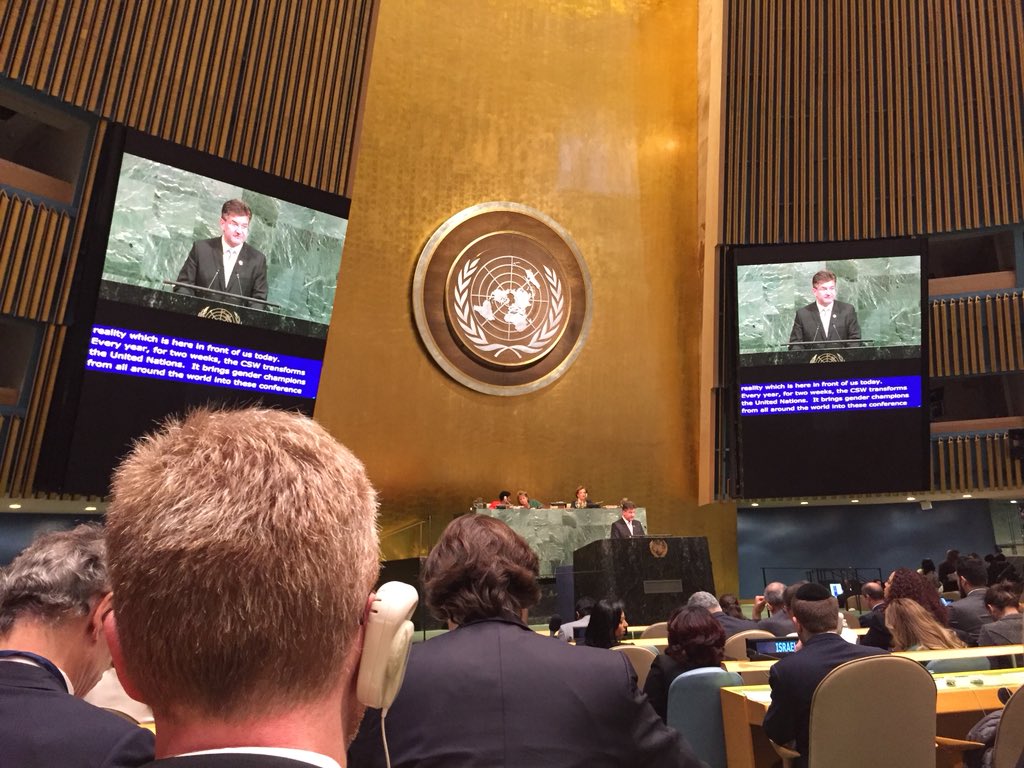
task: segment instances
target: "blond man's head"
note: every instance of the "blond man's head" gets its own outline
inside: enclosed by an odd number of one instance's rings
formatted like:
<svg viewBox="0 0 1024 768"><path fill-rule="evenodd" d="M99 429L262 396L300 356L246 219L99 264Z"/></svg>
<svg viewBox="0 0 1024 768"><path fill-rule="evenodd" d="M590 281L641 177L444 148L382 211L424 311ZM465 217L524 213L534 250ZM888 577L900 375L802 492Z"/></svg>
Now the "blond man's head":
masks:
<svg viewBox="0 0 1024 768"><path fill-rule="evenodd" d="M109 559L120 648L133 685L156 710L240 718L267 714L326 695L337 680L328 672L341 668L355 641L367 599L379 569L376 495L360 462L321 427L306 417L281 411L250 409L235 411L198 410L182 420L173 420L137 444L115 473L107 519Z"/></svg>

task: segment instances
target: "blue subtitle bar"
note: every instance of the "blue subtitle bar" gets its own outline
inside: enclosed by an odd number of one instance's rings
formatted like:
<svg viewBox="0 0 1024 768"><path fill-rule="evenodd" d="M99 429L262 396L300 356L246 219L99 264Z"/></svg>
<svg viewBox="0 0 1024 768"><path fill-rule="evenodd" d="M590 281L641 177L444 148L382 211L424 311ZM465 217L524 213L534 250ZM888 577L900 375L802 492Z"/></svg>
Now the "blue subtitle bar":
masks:
<svg viewBox="0 0 1024 768"><path fill-rule="evenodd" d="M920 407L922 397L920 376L892 376L894 377L839 379L740 385L741 416L801 413L871 410Z"/></svg>

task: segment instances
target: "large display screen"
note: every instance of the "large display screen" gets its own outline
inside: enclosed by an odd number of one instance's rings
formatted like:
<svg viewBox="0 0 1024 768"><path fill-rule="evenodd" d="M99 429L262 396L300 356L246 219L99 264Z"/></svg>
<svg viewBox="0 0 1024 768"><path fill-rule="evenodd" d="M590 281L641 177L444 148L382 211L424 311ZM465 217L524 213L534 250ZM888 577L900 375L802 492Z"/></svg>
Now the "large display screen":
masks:
<svg viewBox="0 0 1024 768"><path fill-rule="evenodd" d="M133 441L166 416L199 405L269 405L313 413L346 232L349 201L114 126L108 133L75 281L75 301L37 479L40 489L105 495L113 467Z"/></svg>
<svg viewBox="0 0 1024 768"><path fill-rule="evenodd" d="M924 241L903 239L848 243L732 248L728 257L732 291L729 315L733 348L731 371L735 410L738 495L744 499L917 490L928 486L928 428L924 304L926 298Z"/></svg>

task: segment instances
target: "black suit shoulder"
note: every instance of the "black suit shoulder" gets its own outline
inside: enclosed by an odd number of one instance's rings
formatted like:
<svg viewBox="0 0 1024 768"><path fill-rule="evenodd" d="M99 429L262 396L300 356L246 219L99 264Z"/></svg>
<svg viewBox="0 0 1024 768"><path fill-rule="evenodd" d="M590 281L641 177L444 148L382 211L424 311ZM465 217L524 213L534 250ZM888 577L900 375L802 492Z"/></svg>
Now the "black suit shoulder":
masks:
<svg viewBox="0 0 1024 768"><path fill-rule="evenodd" d="M278 756L237 753L225 753L221 754L194 755L161 759L148 764L160 768L309 768L310 764L306 762Z"/></svg>
<svg viewBox="0 0 1024 768"><path fill-rule="evenodd" d="M58 764L63 768L132 768L146 763L153 758L153 736L149 731L68 694L49 672L33 666L10 662L1 662L0 670L0 762L21 768L50 768Z"/></svg>

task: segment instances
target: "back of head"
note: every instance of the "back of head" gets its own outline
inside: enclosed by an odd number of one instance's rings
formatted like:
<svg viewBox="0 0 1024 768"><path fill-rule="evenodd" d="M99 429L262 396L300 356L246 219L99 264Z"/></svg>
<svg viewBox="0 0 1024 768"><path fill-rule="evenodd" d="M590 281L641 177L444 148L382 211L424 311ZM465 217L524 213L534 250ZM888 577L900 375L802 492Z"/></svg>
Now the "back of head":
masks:
<svg viewBox="0 0 1024 768"><path fill-rule="evenodd" d="M699 591L692 594L687 601L687 606L698 606L704 608L712 613L720 612L722 609L716 597L711 593L704 591Z"/></svg>
<svg viewBox="0 0 1024 768"><path fill-rule="evenodd" d="M728 615L738 618L745 618L740 603L739 598L735 595L730 593L726 593L719 596L718 601L723 612Z"/></svg>
<svg viewBox="0 0 1024 768"><path fill-rule="evenodd" d="M297 414L251 408L238 411L195 411L182 420L172 420L136 445L115 473L107 521L118 635L125 665L139 691L158 713L237 719L277 713L322 697L330 691L357 637L367 598L379 572L376 495L360 462L317 423Z"/></svg>
<svg viewBox="0 0 1024 768"><path fill-rule="evenodd" d="M802 586L808 583L806 580L800 580L795 582L787 587L786 588L783 595L783 602L786 609L789 614L792 615L792 603L796 593Z"/></svg>
<svg viewBox="0 0 1024 768"><path fill-rule="evenodd" d="M725 632L720 622L714 618L706 608L688 605L675 612L670 619L668 625L668 644L665 653L686 668L715 667L720 665L724 655Z"/></svg>
<svg viewBox="0 0 1024 768"><path fill-rule="evenodd" d="M824 585L813 583L805 583L796 590L791 605L791 613L798 621L802 630L808 634L818 634L835 631L838 627L838 603L836 599Z"/></svg>
<svg viewBox="0 0 1024 768"><path fill-rule="evenodd" d="M976 558L963 558L957 562L956 569L957 575L972 587L977 588L987 586L988 578L987 566L983 560Z"/></svg>
<svg viewBox="0 0 1024 768"><path fill-rule="evenodd" d="M963 643L956 638L954 634L939 623L927 609L911 598L896 598L889 601L885 609L885 622L893 637L894 650L904 650L920 647L926 649L939 649L963 647Z"/></svg>
<svg viewBox="0 0 1024 768"><path fill-rule="evenodd" d="M449 524L427 558L423 569L423 586L427 605L438 618L461 625L470 621L497 617L518 618L521 612L536 604L540 594L536 579L539 571L539 560L526 541L503 522L485 515L463 515Z"/></svg>
<svg viewBox="0 0 1024 768"><path fill-rule="evenodd" d="M945 606L941 602L937 590L925 577L915 571L908 568L900 568L893 572L889 582L887 596L890 600L898 598L910 598L926 608L939 623L943 625L948 624L948 613Z"/></svg>
<svg viewBox="0 0 1024 768"><path fill-rule="evenodd" d="M585 645L603 648L611 648L617 644L616 631L621 621L624 610L623 604L619 601L607 600L600 600L593 608L585 634Z"/></svg>
<svg viewBox="0 0 1024 768"><path fill-rule="evenodd" d="M57 624L68 617L87 615L93 601L110 591L103 529L96 525L82 524L71 530L42 534L17 556L4 572L0 594L0 636L7 635L18 620L27 619L48 624Z"/></svg>
<svg viewBox="0 0 1024 768"><path fill-rule="evenodd" d="M884 589L880 583L872 581L864 584L861 588L861 595L866 598L877 601L884 599Z"/></svg>
<svg viewBox="0 0 1024 768"><path fill-rule="evenodd" d="M985 597L985 604L1000 611L1003 611L1009 608L1017 609L1020 602L1020 593L1009 583L1005 582L991 586L986 590Z"/></svg>
<svg viewBox="0 0 1024 768"><path fill-rule="evenodd" d="M779 582L772 582L766 586L763 594L765 601L774 611L784 607L785 603L784 597L785 595L786 585Z"/></svg>
<svg viewBox="0 0 1024 768"><path fill-rule="evenodd" d="M592 597L583 596L575 603L575 613L577 619L590 615L596 602Z"/></svg>

